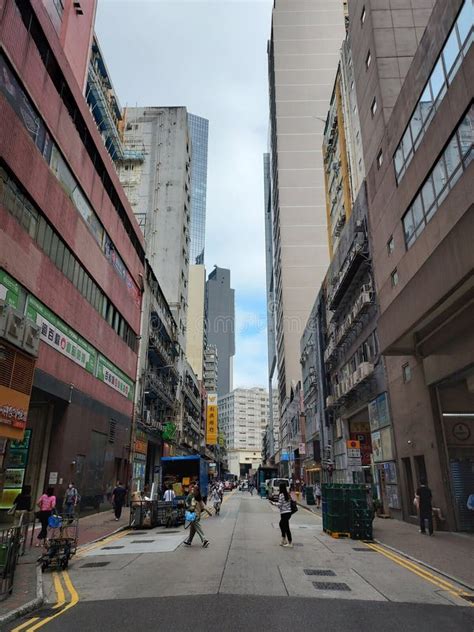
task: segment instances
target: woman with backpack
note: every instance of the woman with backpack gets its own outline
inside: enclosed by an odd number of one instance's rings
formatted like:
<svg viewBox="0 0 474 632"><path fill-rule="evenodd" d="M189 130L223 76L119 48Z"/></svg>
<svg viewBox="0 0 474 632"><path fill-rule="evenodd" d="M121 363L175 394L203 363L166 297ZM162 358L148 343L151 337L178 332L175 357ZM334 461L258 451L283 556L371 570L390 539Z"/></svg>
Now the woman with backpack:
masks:
<svg viewBox="0 0 474 632"><path fill-rule="evenodd" d="M296 505L287 489L286 484L287 483L281 482L279 486L279 498L277 503L280 513L280 520L279 524L281 532L282 538L280 545L287 548L293 548L292 537L289 522L292 515L296 510L296 507L292 507L292 504Z"/></svg>

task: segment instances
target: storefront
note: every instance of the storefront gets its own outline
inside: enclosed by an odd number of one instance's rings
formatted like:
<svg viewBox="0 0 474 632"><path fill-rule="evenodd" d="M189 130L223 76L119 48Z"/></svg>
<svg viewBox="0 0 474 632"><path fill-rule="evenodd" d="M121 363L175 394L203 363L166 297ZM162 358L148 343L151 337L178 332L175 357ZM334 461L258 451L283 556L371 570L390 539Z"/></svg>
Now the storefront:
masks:
<svg viewBox="0 0 474 632"><path fill-rule="evenodd" d="M368 408L371 436L374 483L377 489L377 494L382 506L383 513L389 515L394 512L399 512L401 508L396 461L395 448L387 393L383 392L370 402Z"/></svg>

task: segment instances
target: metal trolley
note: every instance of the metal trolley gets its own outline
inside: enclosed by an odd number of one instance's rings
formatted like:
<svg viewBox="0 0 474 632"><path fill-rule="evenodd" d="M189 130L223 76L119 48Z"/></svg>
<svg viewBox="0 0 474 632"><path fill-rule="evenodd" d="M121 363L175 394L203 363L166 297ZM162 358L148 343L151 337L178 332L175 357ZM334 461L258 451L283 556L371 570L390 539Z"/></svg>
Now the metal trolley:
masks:
<svg viewBox="0 0 474 632"><path fill-rule="evenodd" d="M171 502L152 500L131 501L130 523L130 527L137 529L150 528L157 526L174 527L184 523L184 512L185 514L184 500L180 499L176 499Z"/></svg>
<svg viewBox="0 0 474 632"><path fill-rule="evenodd" d="M45 551L38 560L41 565L42 572L49 568L55 568L66 569L72 556L76 554L78 542L78 533L79 519L75 516L63 515L52 515L49 520L47 537L45 541Z"/></svg>

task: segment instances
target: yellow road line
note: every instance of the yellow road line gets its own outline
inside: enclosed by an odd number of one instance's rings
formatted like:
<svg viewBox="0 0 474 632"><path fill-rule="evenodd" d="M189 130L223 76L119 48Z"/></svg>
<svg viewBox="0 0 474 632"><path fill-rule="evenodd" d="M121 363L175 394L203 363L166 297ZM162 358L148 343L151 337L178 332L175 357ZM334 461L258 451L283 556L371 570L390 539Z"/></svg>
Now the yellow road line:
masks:
<svg viewBox="0 0 474 632"><path fill-rule="evenodd" d="M117 533L107 537L93 544L84 546L84 547L79 549L76 557L78 558L83 556L84 554L101 547L107 544L115 541L120 539L125 536L133 532L130 530L124 530Z"/></svg>
<svg viewBox="0 0 474 632"><path fill-rule="evenodd" d="M63 606L66 600L65 595L60 579L58 572L53 572L53 582L57 597L57 602L53 609L58 609Z"/></svg>
<svg viewBox="0 0 474 632"><path fill-rule="evenodd" d="M34 632L42 627L51 621L62 615L67 611L75 606L79 601L79 596L73 585L71 580L67 571L63 571L62 574L63 580L70 595L72 599L62 609L53 615L49 617L43 619L36 623L32 621L33 625L25 630L25 632Z"/></svg>
<svg viewBox="0 0 474 632"><path fill-rule="evenodd" d="M35 618L32 618L20 625L13 629L12 632L18 632L25 629L25 628L33 623L39 619L38 617L33 617Z"/></svg>
<svg viewBox="0 0 474 632"><path fill-rule="evenodd" d="M448 592L456 597L461 597L464 593L464 591L460 591L452 584L443 580L417 565L402 558L390 552L375 544L366 543L367 546L382 555L425 580L443 590Z"/></svg>

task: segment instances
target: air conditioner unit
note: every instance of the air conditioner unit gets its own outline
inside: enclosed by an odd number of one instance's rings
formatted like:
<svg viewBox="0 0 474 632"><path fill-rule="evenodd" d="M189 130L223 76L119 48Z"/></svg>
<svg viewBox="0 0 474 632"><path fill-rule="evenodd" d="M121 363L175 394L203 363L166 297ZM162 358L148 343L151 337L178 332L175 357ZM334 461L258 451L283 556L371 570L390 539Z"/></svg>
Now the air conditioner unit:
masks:
<svg viewBox="0 0 474 632"><path fill-rule="evenodd" d="M6 315L5 328L3 334L4 338L17 346L22 346L25 326L25 319L22 314L13 309L11 306L7 306L7 311Z"/></svg>
<svg viewBox="0 0 474 632"><path fill-rule="evenodd" d="M40 339L41 328L30 320L26 320L24 329L23 342L23 349L28 353L36 357L38 355Z"/></svg>
<svg viewBox="0 0 474 632"><path fill-rule="evenodd" d="M364 362L359 366L359 370L361 374L361 379L363 379L372 373L374 369L374 365L372 363L368 362Z"/></svg>

